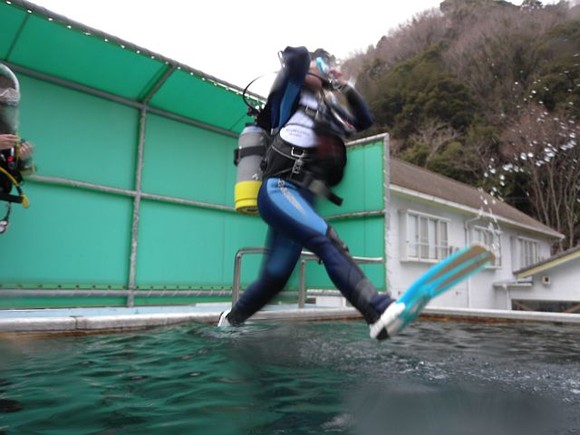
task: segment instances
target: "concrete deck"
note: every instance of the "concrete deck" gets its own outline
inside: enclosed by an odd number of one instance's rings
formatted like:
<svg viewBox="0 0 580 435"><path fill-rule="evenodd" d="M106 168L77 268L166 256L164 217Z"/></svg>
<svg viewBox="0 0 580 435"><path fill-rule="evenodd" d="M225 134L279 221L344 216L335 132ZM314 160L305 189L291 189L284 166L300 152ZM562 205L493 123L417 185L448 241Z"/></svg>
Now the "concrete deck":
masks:
<svg viewBox="0 0 580 435"><path fill-rule="evenodd" d="M0 334L23 333L55 333L76 334L119 331L127 331L189 323L215 324L221 312L228 308L230 304L203 303L194 305L123 308L80 308L60 309L0 310ZM480 310L449 308L426 308L422 317L444 320L457 320L483 322L542 322L576 324L580 325L580 314L551 313L495 310ZM308 321L357 319L361 317L357 311L350 307L328 307L316 305L308 305L300 310L296 305L274 305L266 308L255 316L252 320Z"/></svg>

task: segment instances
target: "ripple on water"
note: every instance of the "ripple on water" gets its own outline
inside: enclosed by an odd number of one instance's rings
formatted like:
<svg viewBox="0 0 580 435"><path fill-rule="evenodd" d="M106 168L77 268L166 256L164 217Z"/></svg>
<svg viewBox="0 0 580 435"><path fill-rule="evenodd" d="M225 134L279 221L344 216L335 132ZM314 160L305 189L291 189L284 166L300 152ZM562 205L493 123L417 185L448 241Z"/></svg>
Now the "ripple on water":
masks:
<svg viewBox="0 0 580 435"><path fill-rule="evenodd" d="M453 322L419 322L387 342L379 343L368 339L368 329L360 322L318 322L285 324L257 323L230 332L203 325L185 326L135 333L0 341L0 431L7 433L103 433L313 434L330 433L384 434L387 426L392 434L471 434L502 435L525 429L527 434L580 432L580 355L577 327L529 324L484 325Z"/></svg>

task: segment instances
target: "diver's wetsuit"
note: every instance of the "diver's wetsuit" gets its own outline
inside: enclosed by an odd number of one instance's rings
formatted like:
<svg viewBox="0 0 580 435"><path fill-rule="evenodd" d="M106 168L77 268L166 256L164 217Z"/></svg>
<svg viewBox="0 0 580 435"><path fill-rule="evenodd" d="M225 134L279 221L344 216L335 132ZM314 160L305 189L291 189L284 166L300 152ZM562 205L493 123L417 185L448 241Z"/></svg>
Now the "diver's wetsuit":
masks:
<svg viewBox="0 0 580 435"><path fill-rule="evenodd" d="M266 104L269 126L278 132L266 157L265 179L258 194L258 206L261 217L269 226L266 245L267 253L258 279L247 288L227 316L228 321L235 325L242 323L258 311L283 289L298 261L303 247L312 252L320 258L333 282L349 302L360 311L367 323L375 323L392 300L387 294L379 294L352 258L332 227L314 209L316 196L305 181L318 177L332 186L342 179L342 168L347 160L326 158L320 144L330 136L341 139L353 132L364 130L372 125L372 119L365 102L353 88L349 87L344 93L349 104L348 125L353 129L347 132L341 124L333 121L327 104L302 87L310 64L310 55L304 47L288 47L283 53L283 69L277 79ZM301 159L291 157L305 156L297 170L296 161ZM315 112L320 116L315 117L306 111Z"/></svg>

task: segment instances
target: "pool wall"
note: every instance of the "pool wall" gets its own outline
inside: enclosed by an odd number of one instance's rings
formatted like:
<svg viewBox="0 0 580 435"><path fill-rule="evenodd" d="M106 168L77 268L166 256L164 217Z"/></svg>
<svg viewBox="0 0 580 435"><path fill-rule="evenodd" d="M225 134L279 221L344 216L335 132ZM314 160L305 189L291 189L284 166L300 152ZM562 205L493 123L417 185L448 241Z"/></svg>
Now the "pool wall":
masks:
<svg viewBox="0 0 580 435"><path fill-rule="evenodd" d="M128 331L190 323L216 324L220 313L229 307L229 303L203 303L186 306L160 307L131 307L52 309L22 310L4 310L0 319L0 334L23 333L65 333L77 334ZM580 325L580 314L477 309L437 308L426 308L418 321L433 320L442 322L453 321L462 321L480 323L502 323L527 322ZM362 317L354 308L311 304L299 309L296 304L279 304L267 307L253 317L251 321L305 321L350 320L362 321Z"/></svg>

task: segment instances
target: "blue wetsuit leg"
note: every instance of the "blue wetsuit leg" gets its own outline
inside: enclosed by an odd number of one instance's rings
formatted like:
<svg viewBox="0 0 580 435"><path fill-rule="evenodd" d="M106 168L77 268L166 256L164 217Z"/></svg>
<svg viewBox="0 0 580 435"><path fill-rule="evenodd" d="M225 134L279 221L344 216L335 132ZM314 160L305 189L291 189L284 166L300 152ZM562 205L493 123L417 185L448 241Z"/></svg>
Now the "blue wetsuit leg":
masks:
<svg viewBox="0 0 580 435"><path fill-rule="evenodd" d="M269 228L266 244L266 252L261 269L259 278L250 285L246 290L242 292L240 298L228 316L230 323L235 324L241 324L264 306L277 294L283 289L290 277L301 254L302 246L294 241L286 235L278 231L273 228Z"/></svg>
<svg viewBox="0 0 580 435"><path fill-rule="evenodd" d="M232 323L241 323L260 309L273 297L282 290L289 278L299 258L303 246L317 255L322 261L331 280L351 304L359 309L368 323L375 322L392 300L388 295L378 293L352 258L326 221L313 209L314 194L283 179L271 178L264 182L259 192L258 203L261 216L270 227L267 244L268 252L259 278L244 291L240 299L228 317Z"/></svg>

